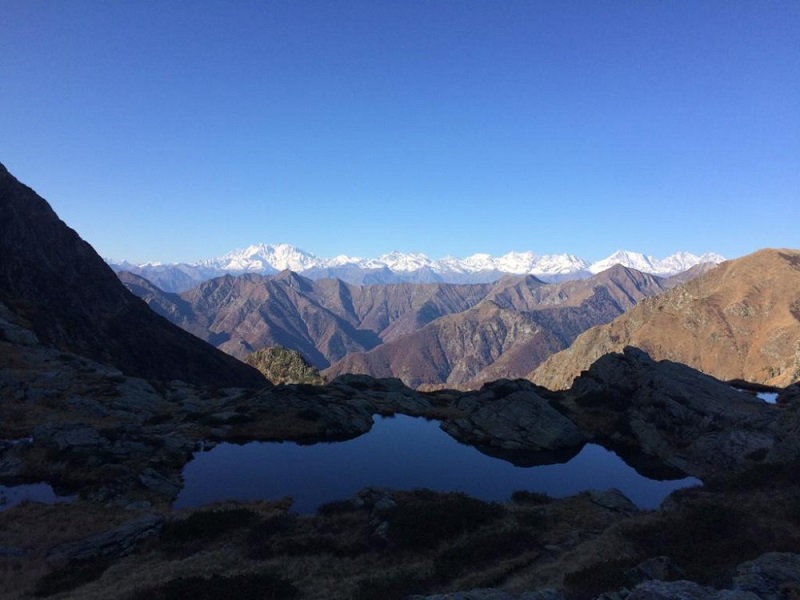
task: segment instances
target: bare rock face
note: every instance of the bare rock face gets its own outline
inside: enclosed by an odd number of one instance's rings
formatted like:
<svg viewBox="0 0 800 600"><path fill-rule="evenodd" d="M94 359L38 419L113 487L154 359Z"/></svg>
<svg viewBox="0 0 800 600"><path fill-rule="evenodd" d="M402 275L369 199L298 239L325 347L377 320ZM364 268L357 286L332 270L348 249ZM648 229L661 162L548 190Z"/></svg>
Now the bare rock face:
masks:
<svg viewBox="0 0 800 600"><path fill-rule="evenodd" d="M266 382L257 371L216 350L150 311L145 303L129 292L91 246L60 220L45 200L17 180L0 164L0 301L12 313L27 323L43 344L82 355L119 368L124 374L160 380L182 379L196 383L221 386L262 386Z"/></svg>
<svg viewBox="0 0 800 600"><path fill-rule="evenodd" d="M461 442L473 445L485 453L501 457L520 465L545 464L549 462L559 462L564 459L564 451L573 454L577 453L586 441L585 436L572 421L553 408L548 401L532 390L515 390L497 399L491 397L493 393L490 387L486 392L464 401L461 405L474 404L474 408L463 417L442 422L442 429Z"/></svg>
<svg viewBox="0 0 800 600"><path fill-rule="evenodd" d="M597 361L575 381L567 395L575 411L573 417L586 431L591 431L599 438L621 445L633 446L686 473L702 478L721 469L736 470L743 468L749 460L764 460L782 439L775 425L781 410L684 365L667 361L656 362L641 350L629 347L622 352L606 355Z"/></svg>
<svg viewBox="0 0 800 600"><path fill-rule="evenodd" d="M722 380L737 379L780 387L784 387L800 379L800 251L766 249L738 259L724 262L706 273L669 291L644 301L610 323L586 331L567 349L552 356L528 376L531 380L550 389L567 389L578 375L602 355L631 346L640 347L657 360L669 360L685 364Z"/></svg>

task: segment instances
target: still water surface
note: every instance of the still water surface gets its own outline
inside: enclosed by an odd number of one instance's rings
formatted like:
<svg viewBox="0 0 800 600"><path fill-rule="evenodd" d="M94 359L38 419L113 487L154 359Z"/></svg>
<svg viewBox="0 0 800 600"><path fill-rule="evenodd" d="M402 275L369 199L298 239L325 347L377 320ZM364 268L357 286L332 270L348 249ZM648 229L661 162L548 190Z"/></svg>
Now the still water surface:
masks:
<svg viewBox="0 0 800 600"><path fill-rule="evenodd" d="M25 501L39 502L43 503L52 504L60 502L72 502L76 496L59 496L48 483L40 482L41 483L24 484L10 486L0 485L0 511Z"/></svg>
<svg viewBox="0 0 800 600"><path fill-rule="evenodd" d="M184 470L185 485L174 504L176 508L201 505L225 499L244 500L294 498L293 511L308 514L325 502L349 498L365 486L382 486L398 489L427 488L440 491L460 491L488 501L505 501L515 489L542 492L558 497L593 489L617 488L641 508L655 508L672 490L702 483L695 478L667 481L650 480L640 475L613 453L597 445L588 444L568 463L533 467L517 467L505 461L487 456L470 446L460 444L440 429L438 422L404 416L389 418L378 417L371 431L353 440L302 446L294 443L250 443L243 445L221 444L206 452L198 452Z"/></svg>

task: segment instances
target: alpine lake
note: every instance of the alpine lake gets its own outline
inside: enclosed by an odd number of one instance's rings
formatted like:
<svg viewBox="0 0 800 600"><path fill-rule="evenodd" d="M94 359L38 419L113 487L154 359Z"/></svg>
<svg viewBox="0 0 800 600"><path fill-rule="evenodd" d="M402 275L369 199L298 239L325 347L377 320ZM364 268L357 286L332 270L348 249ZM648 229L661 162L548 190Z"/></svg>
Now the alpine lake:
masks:
<svg viewBox="0 0 800 600"><path fill-rule="evenodd" d="M593 489L618 489L641 508L656 508L669 493L677 489L701 484L700 480L690 477L666 481L659 481L642 476L615 454L596 444L587 444L575 455L562 463L523 467L484 454L472 446L461 444L440 429L437 421L398 415L393 417L378 417L368 433L348 441L305 445L288 442L253 442L241 445L221 443L208 450L196 452L184 469L184 485L173 506L178 508L199 506L222 500L273 500L288 497L293 498L292 510L301 514L314 512L321 504L353 497L360 490L367 486L406 489L425 488L438 491L457 491L488 501L507 501L514 491L522 490L562 497Z"/></svg>

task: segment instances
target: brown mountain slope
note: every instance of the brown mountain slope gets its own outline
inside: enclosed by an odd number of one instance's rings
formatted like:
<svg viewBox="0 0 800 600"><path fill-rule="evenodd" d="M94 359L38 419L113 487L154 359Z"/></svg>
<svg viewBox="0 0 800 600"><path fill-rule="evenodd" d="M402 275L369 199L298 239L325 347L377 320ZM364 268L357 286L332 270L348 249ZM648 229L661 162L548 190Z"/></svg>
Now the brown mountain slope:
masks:
<svg viewBox="0 0 800 600"><path fill-rule="evenodd" d="M686 364L722 380L740 379L783 387L800 377L800 251L767 249L738 259L725 262L701 276L656 297L648 299L610 323L586 331L567 349L553 356L538 367L529 377L535 382L551 389L567 389L577 375L605 353L621 351L626 345L640 347L657 360L666 359Z"/></svg>
<svg viewBox="0 0 800 600"><path fill-rule="evenodd" d="M42 342L59 349L71 351L113 366L130 375L162 380L179 379L204 384L255 386L267 383L256 370L218 351L152 312L145 303L128 291L92 247L61 221L45 200L14 177L0 164L0 301L29 324Z"/></svg>
<svg viewBox="0 0 800 600"><path fill-rule="evenodd" d="M273 276L245 275L237 277L227 276L211 280L178 295L165 293L142 278L126 273L118 274L123 282L133 291L145 299L152 308L182 327L233 355L243 358L256 349L276 345L298 351L316 367L326 367L349 353L364 351L413 331L443 315L468 309L478 303L490 289L490 285L410 284L354 286L335 280L310 280L289 271Z"/></svg>
<svg viewBox="0 0 800 600"><path fill-rule="evenodd" d="M641 299L665 290L664 280L617 266L586 280L547 285L532 276L500 280L479 304L472 309L440 318L415 332L382 345L368 352L350 354L324 372L328 378L345 373L361 373L379 377L397 377L411 387L427 386L474 387L490 379L522 377L551 354L569 345L579 333L596 324L608 322Z"/></svg>

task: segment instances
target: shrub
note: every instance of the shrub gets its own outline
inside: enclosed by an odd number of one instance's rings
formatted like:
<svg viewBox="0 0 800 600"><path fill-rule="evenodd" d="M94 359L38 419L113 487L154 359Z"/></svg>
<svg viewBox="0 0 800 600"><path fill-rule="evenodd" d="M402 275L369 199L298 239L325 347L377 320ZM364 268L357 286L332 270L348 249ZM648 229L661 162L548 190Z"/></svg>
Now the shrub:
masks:
<svg viewBox="0 0 800 600"><path fill-rule="evenodd" d="M715 584L719 576L739 563L753 558L767 551L789 551L794 542L790 537L778 539L773 531L766 531L748 515L741 510L710 502L705 502L689 507L681 513L651 524L634 528L629 533L636 547L643 556L669 555L686 571L689 578L705 584Z"/></svg>
<svg viewBox="0 0 800 600"><path fill-rule="evenodd" d="M500 517L503 513L503 507L495 503L487 503L459 493L451 494L426 494L422 493L399 506L389 520L389 538L399 546L405 548L435 548L442 541L476 529L491 520Z"/></svg>
<svg viewBox="0 0 800 600"><path fill-rule="evenodd" d="M357 508L351 500L336 500L320 505L317 509L317 514L321 516L331 516L355 511Z"/></svg>
<svg viewBox="0 0 800 600"><path fill-rule="evenodd" d="M434 567L436 577L443 581L450 580L478 567L483 567L495 562L500 559L523 553L536 547L536 540L530 533L519 530L504 530L483 535L473 536L441 553L435 560Z"/></svg>
<svg viewBox="0 0 800 600"><path fill-rule="evenodd" d="M33 593L36 597L44 597L72 590L97 579L106 571L110 564L108 560L84 560L80 561L74 561L42 577L38 582Z"/></svg>
<svg viewBox="0 0 800 600"><path fill-rule="evenodd" d="M161 534L161 540L168 545L180 545L193 540L208 540L219 536L227 531L248 526L257 519L257 515L254 511L244 508L229 508L229 509L201 511L193 513L186 519L166 523Z"/></svg>

